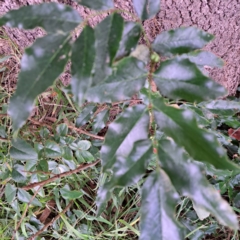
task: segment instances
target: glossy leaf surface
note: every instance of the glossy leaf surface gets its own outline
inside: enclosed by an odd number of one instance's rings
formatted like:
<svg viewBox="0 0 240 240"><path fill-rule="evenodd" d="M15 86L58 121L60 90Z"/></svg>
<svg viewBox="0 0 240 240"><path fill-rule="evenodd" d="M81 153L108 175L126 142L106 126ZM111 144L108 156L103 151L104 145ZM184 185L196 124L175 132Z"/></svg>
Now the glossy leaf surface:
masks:
<svg viewBox="0 0 240 240"><path fill-rule="evenodd" d="M23 166L21 165L15 165L12 170L12 178L15 182L19 183L23 183L26 182L27 178L26 177L26 173L24 172L25 170Z"/></svg>
<svg viewBox="0 0 240 240"><path fill-rule="evenodd" d="M224 65L224 61L223 60L212 53L210 52L197 50L186 54L183 54L179 56L177 56L177 59L187 59L193 63L194 63L198 66L203 67L203 66L216 67L220 68Z"/></svg>
<svg viewBox="0 0 240 240"><path fill-rule="evenodd" d="M103 83L89 89L88 93L86 95L86 99L89 101L101 103L106 102L120 101L122 100L129 99L132 95L136 93L143 87L146 80L147 76L146 70L144 69L145 65L144 63L133 57L129 57L122 60L114 67L114 71Z"/></svg>
<svg viewBox="0 0 240 240"><path fill-rule="evenodd" d="M160 8L160 0L133 0L133 5L137 14L140 19L145 20L153 17L159 12Z"/></svg>
<svg viewBox="0 0 240 240"><path fill-rule="evenodd" d="M168 175L177 191L179 191L182 195L190 197L198 208L200 213L201 208L205 209L212 213L220 222L220 223L233 229L238 229L238 223L237 218L229 204L224 200L222 198L219 192L210 185L205 178L202 173L202 169L195 163L191 160L184 150L176 145L173 141L167 140L160 140L158 143L158 152L159 160L164 170ZM202 217L206 216L206 212L201 211Z"/></svg>
<svg viewBox="0 0 240 240"><path fill-rule="evenodd" d="M173 60L168 60L162 63L158 70L154 74L154 79L161 93L170 98L175 99L183 99L189 101L196 101L198 102L210 99L225 95L227 93L225 89L219 84L202 74L202 72L198 69L194 63L192 63L187 59L171 59Z"/></svg>
<svg viewBox="0 0 240 240"><path fill-rule="evenodd" d="M63 189L60 189L61 196L65 199L71 200L81 198L79 197L83 196L83 193L80 191L72 190L72 191L65 188L61 188Z"/></svg>
<svg viewBox="0 0 240 240"><path fill-rule="evenodd" d="M98 213L101 213L105 208L107 202L110 198L112 190L117 187L126 187L137 183L142 177L145 174L147 166L151 157L153 151L152 144L150 140L142 140L135 142L132 151L127 155L116 158L111 170L114 174L112 176L109 182L106 182L99 190L97 199Z"/></svg>
<svg viewBox="0 0 240 240"><path fill-rule="evenodd" d="M128 55L136 46L139 40L141 33L141 26L137 23L130 22L126 22L124 26L122 37L118 51L116 55L116 59L118 59Z"/></svg>
<svg viewBox="0 0 240 240"><path fill-rule="evenodd" d="M95 85L101 82L105 79L107 75L111 74L111 70L109 66L116 54L120 43L124 25L124 22L121 16L117 14L113 14L104 19L102 22L97 25L95 29L96 47L96 56L94 65L95 65L94 73L95 73L93 81L93 85ZM113 35L115 35L114 37L113 39Z"/></svg>
<svg viewBox="0 0 240 240"><path fill-rule="evenodd" d="M119 117L113 122L109 126L108 132L105 137L105 141L101 149L101 156L103 168L103 171L106 171L112 168L115 163L128 156L132 151L134 147L135 142L148 139L148 131L149 117L146 111L145 106L139 105L127 109L121 113ZM141 129L141 131L138 130Z"/></svg>
<svg viewBox="0 0 240 240"><path fill-rule="evenodd" d="M72 49L72 53L71 60L72 62L71 67L72 77L71 81L72 91L75 100L79 105L83 104L85 98L85 94L92 83L93 71L95 55L95 38L94 31L90 26L86 26L78 38L75 42Z"/></svg>
<svg viewBox="0 0 240 240"><path fill-rule="evenodd" d="M38 198L33 198L33 201L32 199L32 195L31 195L26 191L22 189L19 188L18 190L17 197L20 201L27 203L29 203L31 200L31 203L29 204L37 206L42 207L42 204L36 199Z"/></svg>
<svg viewBox="0 0 240 240"><path fill-rule="evenodd" d="M72 143L69 145L71 149L76 150L84 151L88 150L91 146L91 142L90 142L86 140L82 140Z"/></svg>
<svg viewBox="0 0 240 240"><path fill-rule="evenodd" d="M236 165L228 161L225 150L223 148L216 139L214 135L205 130L198 127L193 112L189 110L176 109L165 104L162 98L156 94L152 94L151 97L154 109L154 116L160 130L164 132L168 136L172 138L179 146L183 146L192 158L201 161L214 165L216 168L234 170L239 169Z"/></svg>
<svg viewBox="0 0 240 240"><path fill-rule="evenodd" d="M104 172L110 171L114 173L111 180L99 189L97 198L98 214L100 214L104 209L111 195L111 191L116 187L128 185L135 183L139 180L144 173L148 162L152 153L152 149L150 140L148 140L148 133L149 115L147 114L145 106L138 105L131 108L127 108L116 120L109 125L108 131L105 137L105 141L101 149L101 157Z"/></svg>
<svg viewBox="0 0 240 240"><path fill-rule="evenodd" d="M67 124L63 123L64 124L59 124L56 129L57 133L62 137L67 135L68 131L68 127Z"/></svg>
<svg viewBox="0 0 240 240"><path fill-rule="evenodd" d="M42 38L36 40L36 41L30 48L26 49L25 53L22 58L21 65L21 71L19 75L19 78L16 91L12 98L10 99L10 103L8 111L12 119L13 123L13 129L16 130L20 128L24 123L27 119L33 108L33 103L35 98L46 89L53 84L54 80L62 73L66 64L68 60L68 54L70 50L68 35L60 35L48 35Z"/></svg>
<svg viewBox="0 0 240 240"><path fill-rule="evenodd" d="M91 119L92 115L97 108L95 104L88 104L82 111L76 120L76 127L79 127L85 124Z"/></svg>
<svg viewBox="0 0 240 240"><path fill-rule="evenodd" d="M10 155L12 159L25 161L30 160L37 160L38 158L37 152L34 149L30 144L23 140L19 138L16 138L18 139L12 141L12 146L10 150Z"/></svg>
<svg viewBox="0 0 240 240"><path fill-rule="evenodd" d="M93 126L92 127L95 132L98 132L106 126L107 121L109 117L109 109L106 109L104 110L97 114L97 115L93 122Z"/></svg>
<svg viewBox="0 0 240 240"><path fill-rule="evenodd" d="M106 10L114 7L113 0L75 0L75 1L84 6L95 10Z"/></svg>
<svg viewBox="0 0 240 240"><path fill-rule="evenodd" d="M157 36L153 43L153 47L154 51L160 54L160 55L169 57L176 54L180 54L187 53L194 50L199 49L200 49L206 45L207 43L213 39L213 35L212 35L201 30L195 27L183 27L175 30L172 30L163 32Z"/></svg>
<svg viewBox="0 0 240 240"><path fill-rule="evenodd" d="M240 102L235 101L223 100L212 100L214 101L204 102L200 103L199 106L203 108L208 110L213 113L216 114L223 116L231 116L237 113L238 112L240 112Z"/></svg>
<svg viewBox="0 0 240 240"><path fill-rule="evenodd" d="M52 33L60 32L64 33L72 31L82 20L78 12L72 8L68 6L62 4L54 3L44 3L39 5L25 6L17 10L13 10L4 15L0 20L0 25L6 25L9 27L14 27L28 29L32 29L36 27L41 27L47 31L47 32Z"/></svg>
<svg viewBox="0 0 240 240"><path fill-rule="evenodd" d="M15 197L16 195L17 188L15 186L8 183L7 183L5 187L5 197L8 203L11 203Z"/></svg>
<svg viewBox="0 0 240 240"><path fill-rule="evenodd" d="M184 239L184 232L179 225L175 219L175 207L177 203L178 198L178 194L174 189L168 177L164 171L160 170L152 173L147 179L142 188L141 220L140 225L140 240L165 240L169 239L180 240Z"/></svg>
<svg viewBox="0 0 240 240"><path fill-rule="evenodd" d="M53 141L49 140L47 140L45 145L43 149L40 151L43 155L43 156L51 158L54 158L61 157L62 153L61 149L59 145Z"/></svg>

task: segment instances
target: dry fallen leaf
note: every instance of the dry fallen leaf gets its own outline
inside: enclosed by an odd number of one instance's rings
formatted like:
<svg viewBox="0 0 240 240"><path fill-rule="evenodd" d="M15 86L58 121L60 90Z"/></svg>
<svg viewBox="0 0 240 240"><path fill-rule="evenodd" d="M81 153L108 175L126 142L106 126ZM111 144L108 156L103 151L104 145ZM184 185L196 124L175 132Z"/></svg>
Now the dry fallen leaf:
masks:
<svg viewBox="0 0 240 240"><path fill-rule="evenodd" d="M234 138L239 141L240 141L240 129L234 129L230 128L228 131L228 135L233 138Z"/></svg>

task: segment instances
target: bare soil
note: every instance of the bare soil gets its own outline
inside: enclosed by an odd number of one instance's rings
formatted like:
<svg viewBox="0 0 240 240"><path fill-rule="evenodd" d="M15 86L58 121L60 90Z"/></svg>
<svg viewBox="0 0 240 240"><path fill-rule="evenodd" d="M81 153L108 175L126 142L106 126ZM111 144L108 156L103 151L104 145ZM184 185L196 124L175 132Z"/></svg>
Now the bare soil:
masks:
<svg viewBox="0 0 240 240"><path fill-rule="evenodd" d="M213 79L223 85L228 89L230 94L234 94L240 82L240 0L167 0L163 0L161 10L157 17L157 21L160 23L161 31L179 27L182 26L191 26L195 25L200 28L210 33L215 35L214 41L207 46L206 49L214 53L225 60L225 65L221 70L217 69L213 69L209 72Z"/></svg>
<svg viewBox="0 0 240 240"><path fill-rule="evenodd" d="M151 41L162 31L184 26L196 26L215 35L214 41L205 48L214 53L225 60L225 65L221 70L217 69L210 69L209 72L213 79L226 87L231 95L235 93L240 81L240 0L197 0L161 0L161 10L155 18L145 21L144 26ZM26 47L32 44L36 38L43 36L44 32L39 28L28 31L3 27L0 31L0 56L3 55L22 53ZM0 16L12 9L16 9L24 5L38 4L42 2L56 2L68 4L75 8L84 19L92 12L88 9L80 6L72 0L0 0ZM115 0L115 7L125 9L134 13L131 0ZM17 72L19 68L19 63L14 57L7 61L8 67L13 69L11 79L16 81ZM88 22L93 26L103 19L100 17L96 17ZM64 82L69 82L70 75L66 74L62 77ZM124 14L125 19L131 20L131 16Z"/></svg>

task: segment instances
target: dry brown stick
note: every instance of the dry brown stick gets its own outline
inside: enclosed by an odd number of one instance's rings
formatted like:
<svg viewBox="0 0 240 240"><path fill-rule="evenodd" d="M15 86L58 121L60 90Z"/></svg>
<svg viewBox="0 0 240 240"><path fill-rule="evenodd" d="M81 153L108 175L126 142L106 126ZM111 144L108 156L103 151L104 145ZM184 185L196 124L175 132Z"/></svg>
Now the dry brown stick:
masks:
<svg viewBox="0 0 240 240"><path fill-rule="evenodd" d="M3 141L11 141L8 139L0 137L0 140Z"/></svg>
<svg viewBox="0 0 240 240"><path fill-rule="evenodd" d="M42 173L40 174L49 175L57 175L59 174L55 174L51 172L37 171L29 171L23 170L20 172L24 172L28 174L37 174L35 173L39 174Z"/></svg>
<svg viewBox="0 0 240 240"><path fill-rule="evenodd" d="M33 119L29 119L31 118L27 119L32 122L32 123L36 125L43 126L50 128L52 131L52 126L42 122L37 121Z"/></svg>
<svg viewBox="0 0 240 240"><path fill-rule="evenodd" d="M70 129L74 130L79 133L82 134L92 137L96 139L104 140L104 137L103 137L96 135L90 133L79 128L77 128L68 124L67 124ZM49 124L43 123L32 119L28 119L33 123L37 125L44 126L45 126L51 129L52 129L52 126L48 125Z"/></svg>
<svg viewBox="0 0 240 240"><path fill-rule="evenodd" d="M61 217L61 215L65 213L70 207L72 205L73 201L70 201L69 203L61 213L60 213L48 223L41 229L39 231L29 238L27 239L30 240L35 240L33 239L39 235L51 225L54 223L52 222L54 222Z"/></svg>
<svg viewBox="0 0 240 240"><path fill-rule="evenodd" d="M16 234L16 233L20 226L28 210L29 206L33 200L34 199L41 188L43 186L39 186L39 187L34 194L28 203L25 210L22 215L21 218L18 223L15 230L14 231L13 235L11 239L12 240L14 240L14 238Z"/></svg>
<svg viewBox="0 0 240 240"><path fill-rule="evenodd" d="M68 125L69 128L76 131L77 132L81 134L87 135L96 139L104 140L104 137L92 134L88 132L81 129L77 128L73 126L70 126Z"/></svg>
<svg viewBox="0 0 240 240"><path fill-rule="evenodd" d="M52 177L46 180L39 182L32 183L26 186L22 187L22 189L27 190L29 190L33 188L38 186L42 187L43 186L60 178L65 177L78 172L86 169L90 167L95 166L98 162L99 164L100 160L98 160L92 163L80 165L80 166L73 170L71 170L67 172L62 173Z"/></svg>
<svg viewBox="0 0 240 240"><path fill-rule="evenodd" d="M86 131L79 128L77 128L73 126L67 124L70 129L74 130L79 133L82 134L89 136L96 139L104 140L104 137L92 134ZM49 128L52 129L52 126L48 125L48 124L37 121L33 119L29 118L28 120L35 124L35 125L44 126ZM0 114L0 117L4 117L9 115L8 114ZM8 140L6 139L1 139L4 140Z"/></svg>
<svg viewBox="0 0 240 240"><path fill-rule="evenodd" d="M55 207L56 203L54 199L50 199L52 200L48 201L45 208L41 214L40 218L39 219L40 222L45 223L46 223L46 221L48 217L51 213L53 208Z"/></svg>

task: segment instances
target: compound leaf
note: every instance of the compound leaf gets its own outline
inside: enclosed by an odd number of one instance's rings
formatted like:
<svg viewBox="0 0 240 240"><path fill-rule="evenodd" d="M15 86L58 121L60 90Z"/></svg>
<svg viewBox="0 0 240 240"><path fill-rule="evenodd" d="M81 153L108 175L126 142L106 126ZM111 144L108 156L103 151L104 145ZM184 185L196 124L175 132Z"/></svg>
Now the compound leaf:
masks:
<svg viewBox="0 0 240 240"><path fill-rule="evenodd" d="M85 98L85 94L92 83L93 71L95 55L95 38L94 31L91 27L87 26L83 29L81 34L75 42L73 46L71 59L72 61L71 67L72 73L72 77L71 81L72 91L73 92L75 101L80 105L84 104L83 103Z"/></svg>
<svg viewBox="0 0 240 240"><path fill-rule="evenodd" d="M161 0L133 0L133 5L136 12L140 19L145 20L154 17L154 15L158 13L160 9L160 4Z"/></svg>
<svg viewBox="0 0 240 240"><path fill-rule="evenodd" d="M195 64L191 62L187 59L180 59L176 58L163 62L159 68L154 74L154 79L158 87L163 94L168 97L174 99L183 99L189 101L196 101L198 102L211 99L214 99L227 93L225 89L219 84L215 82L206 76L197 68Z"/></svg>
<svg viewBox="0 0 240 240"><path fill-rule="evenodd" d="M53 84L54 80L62 73L66 64L68 60L68 55L70 50L69 39L69 35L56 34L54 35L48 35L44 37L37 40L30 48L26 49L25 53L22 58L21 65L21 72L20 72L16 91L12 98L10 99L10 103L8 111L12 119L13 123L13 129L16 130L20 128L24 123L27 119L33 108L33 103L35 98L46 89Z"/></svg>
<svg viewBox="0 0 240 240"><path fill-rule="evenodd" d="M209 163L215 166L216 168L233 170L237 170L240 168L228 160L226 153L224 149L219 143L214 135L205 130L198 127L195 119L194 114L191 110L187 110L177 109L173 107L166 105L161 97L157 94L152 94L149 92L153 104L155 120L157 123L161 131L165 132L165 134L173 139L179 146L183 146L192 158L204 162Z"/></svg>
<svg viewBox="0 0 240 240"><path fill-rule="evenodd" d="M142 188L142 198L141 211L140 209L141 215L140 229L141 231L140 240L153 240L157 239L162 240L170 239L179 240L184 239L184 232L181 226L177 222L174 217L175 213L175 206L177 205L178 195L174 189L168 177L164 171L160 170L152 173L147 179Z"/></svg>
<svg viewBox="0 0 240 240"><path fill-rule="evenodd" d="M212 35L201 30L195 27L183 27L175 30L172 30L163 32L157 36L153 43L153 50L163 56L171 57L172 55L179 54L187 53L194 50L199 49L200 49L206 45L207 43L213 39L213 35Z"/></svg>
<svg viewBox="0 0 240 240"><path fill-rule="evenodd" d="M205 177L203 176L202 171L198 165L192 161L186 153L183 148L178 147L174 142L166 139L161 139L158 143L158 152L159 160L161 164L163 169L168 175L172 183L176 189L178 191L183 195L191 198L196 206L200 209L202 208L210 212L218 219L220 223L233 229L238 229L238 223L237 218L229 204L224 200L221 197L220 193L210 185Z"/></svg>
<svg viewBox="0 0 240 240"><path fill-rule="evenodd" d="M24 6L17 10L13 10L5 14L0 20L0 25L5 25L9 27L14 27L28 29L32 29L36 27L41 27L50 33L55 33L60 32L64 33L72 31L82 20L78 12L72 8L68 6L62 4L54 3L45 3L38 5Z"/></svg>
<svg viewBox="0 0 240 240"><path fill-rule="evenodd" d="M106 10L114 7L114 4L112 0L74 0L77 2L82 5L95 10Z"/></svg>
<svg viewBox="0 0 240 240"><path fill-rule="evenodd" d="M127 57L118 62L118 64L114 66L115 69L113 73L102 83L89 89L86 95L86 98L88 101L100 103L106 102L119 101L131 98L131 97L143 87L146 80L147 76L146 70L144 69L145 65L143 62L133 57Z"/></svg>

